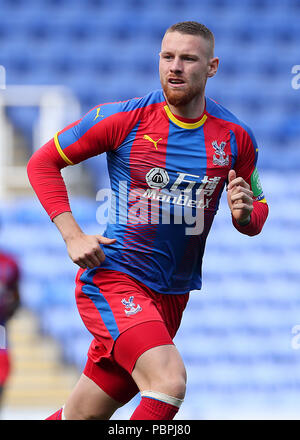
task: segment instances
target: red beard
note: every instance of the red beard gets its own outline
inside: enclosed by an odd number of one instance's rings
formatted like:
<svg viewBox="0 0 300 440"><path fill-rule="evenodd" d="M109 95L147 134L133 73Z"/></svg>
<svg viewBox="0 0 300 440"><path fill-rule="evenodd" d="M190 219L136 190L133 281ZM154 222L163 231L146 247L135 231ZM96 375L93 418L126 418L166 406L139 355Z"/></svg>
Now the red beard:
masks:
<svg viewBox="0 0 300 440"><path fill-rule="evenodd" d="M195 87L189 87L188 89L184 90L175 90L168 87L168 83L166 83L162 85L163 90L167 99L169 103L170 104L176 107L178 107L186 105L190 103L193 99L195 97L202 93L202 87L199 86Z"/></svg>

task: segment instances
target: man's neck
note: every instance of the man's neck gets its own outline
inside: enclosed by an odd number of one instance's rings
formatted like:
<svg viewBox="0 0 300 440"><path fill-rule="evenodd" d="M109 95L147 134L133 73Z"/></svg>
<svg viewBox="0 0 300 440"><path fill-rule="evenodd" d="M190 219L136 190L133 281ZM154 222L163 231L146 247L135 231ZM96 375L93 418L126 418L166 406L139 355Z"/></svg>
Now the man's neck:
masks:
<svg viewBox="0 0 300 440"><path fill-rule="evenodd" d="M205 99L204 94L194 99L191 102L185 105L179 106L175 106L170 104L166 97L166 101L172 113L176 116L177 116L188 119L195 119L200 118L203 113L205 109Z"/></svg>

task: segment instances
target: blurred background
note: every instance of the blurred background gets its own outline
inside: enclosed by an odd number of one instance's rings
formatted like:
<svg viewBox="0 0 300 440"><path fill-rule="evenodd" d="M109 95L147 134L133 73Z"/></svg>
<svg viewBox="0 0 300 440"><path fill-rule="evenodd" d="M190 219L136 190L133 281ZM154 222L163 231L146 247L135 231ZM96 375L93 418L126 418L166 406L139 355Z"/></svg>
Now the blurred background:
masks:
<svg viewBox="0 0 300 440"><path fill-rule="evenodd" d="M178 21L196 20L205 24L214 32L216 40L215 54L220 57L220 67L216 77L208 81L207 95L226 106L253 129L260 149L258 166L264 191L270 207L269 218L261 235L251 238L241 235L232 227L229 210L224 196L207 244L203 268L203 290L193 293L175 341L184 359L188 374L187 396L177 419L300 419L300 263L300 147L300 41L300 0L105 0L0 0L0 63L1 67L0 100L0 248L14 256L21 270L20 292L22 305L7 325L7 330L12 366L11 373L5 387L0 417L4 419L42 419L62 406L83 368L91 337L81 322L74 300L74 277L77 269L68 258L63 241L34 195L26 176L26 165L31 154L58 131L97 104L140 96L160 87L158 75L158 57L161 39L167 27ZM97 190L108 185L105 155L63 171L69 190L72 209L80 225L89 233L101 233L105 227L95 220L99 203L96 199ZM138 396L115 414L114 419L128 419L137 403Z"/></svg>

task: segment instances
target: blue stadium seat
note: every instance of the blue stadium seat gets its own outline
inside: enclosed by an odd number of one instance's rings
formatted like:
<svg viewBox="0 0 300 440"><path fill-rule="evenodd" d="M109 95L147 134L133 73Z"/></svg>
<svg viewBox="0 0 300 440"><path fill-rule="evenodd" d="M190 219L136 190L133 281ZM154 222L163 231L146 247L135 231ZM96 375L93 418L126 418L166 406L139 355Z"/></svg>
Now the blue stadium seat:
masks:
<svg viewBox="0 0 300 440"><path fill-rule="evenodd" d="M38 315L41 311L41 308L43 304L43 292L42 287L38 281L34 277L30 280L26 280L23 275L23 269L21 272L22 277L20 285L21 298L21 302L22 306L32 311ZM21 268L22 270L22 265Z"/></svg>
<svg viewBox="0 0 300 440"><path fill-rule="evenodd" d="M66 338L72 334L75 339L77 330L83 326L77 311L75 307L52 306L51 308L44 308L40 315L42 315L41 326L42 331L49 334L55 338L62 341Z"/></svg>
<svg viewBox="0 0 300 440"><path fill-rule="evenodd" d="M40 204L37 198L25 197L20 197L15 199L11 202L9 212L9 220L10 222L22 225L42 224L43 223L49 225L49 218Z"/></svg>
<svg viewBox="0 0 300 440"><path fill-rule="evenodd" d="M76 336L76 342L74 345L74 340L72 336L65 347L64 353L64 358L67 362L76 366L80 372L82 371L86 363L87 359L87 354L88 350L92 337L90 336L82 337L84 336Z"/></svg>

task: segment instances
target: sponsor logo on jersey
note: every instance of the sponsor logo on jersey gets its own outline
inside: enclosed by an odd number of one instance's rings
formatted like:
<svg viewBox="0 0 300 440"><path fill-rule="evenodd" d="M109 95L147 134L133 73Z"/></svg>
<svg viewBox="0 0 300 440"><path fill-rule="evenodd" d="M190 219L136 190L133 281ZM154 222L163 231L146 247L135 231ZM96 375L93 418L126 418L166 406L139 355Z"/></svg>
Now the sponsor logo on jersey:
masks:
<svg viewBox="0 0 300 440"><path fill-rule="evenodd" d="M154 167L156 168L152 168L147 174L146 177L146 181L149 187L152 188L164 188L169 182L169 176L166 170L162 168L158 167Z"/></svg>
<svg viewBox="0 0 300 440"><path fill-rule="evenodd" d="M122 303L125 307L125 312L126 316L130 316L139 312L142 311L142 307L138 304L137 307L133 301L134 300L134 296L130 296L128 302L124 297L121 301Z"/></svg>
<svg viewBox="0 0 300 440"><path fill-rule="evenodd" d="M119 181L118 192L107 190L99 190L96 197L97 201L106 201L97 209L97 219L100 224L106 223L107 221L111 224L183 224L187 225L186 230L186 235L198 235L203 232L204 224L204 211L211 208L214 198L214 194L222 180L221 176L202 176L181 172L177 172L177 176L169 189L166 187L170 179L168 172L164 168L154 167L148 172L145 177L148 187L128 189L128 181ZM131 314L139 312L139 306L130 305L134 298L123 303L128 306L126 310Z"/></svg>
<svg viewBox="0 0 300 440"><path fill-rule="evenodd" d="M217 166L227 166L229 163L229 155L226 155L226 153L224 151L226 144L226 142L222 141L219 146L218 141L214 141L213 140L212 145L215 150L215 153L213 157L213 164Z"/></svg>
<svg viewBox="0 0 300 440"><path fill-rule="evenodd" d="M169 191L160 191L160 189L164 188L170 180L167 172L164 168L152 168L146 176L146 180L149 186L152 190L148 189L144 192L143 197L183 206L201 208L208 208L214 192L222 177L210 177L205 175L199 183L200 176L186 173L178 172L178 176ZM192 190L194 190L195 199L191 198Z"/></svg>

